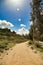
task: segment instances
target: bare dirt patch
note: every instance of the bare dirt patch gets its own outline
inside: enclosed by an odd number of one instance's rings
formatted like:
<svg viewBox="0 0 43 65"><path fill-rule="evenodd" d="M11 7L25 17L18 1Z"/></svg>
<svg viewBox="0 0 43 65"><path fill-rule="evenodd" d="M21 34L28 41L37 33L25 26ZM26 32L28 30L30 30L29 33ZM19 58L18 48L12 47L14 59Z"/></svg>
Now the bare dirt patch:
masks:
<svg viewBox="0 0 43 65"><path fill-rule="evenodd" d="M18 44L11 49L7 52L8 54L6 54L3 56L3 59L0 59L0 62L3 63L2 65L43 65L43 61L40 54L39 53L34 53L30 47L27 47L27 44L28 42L24 42L24 43ZM1 64L0 65L1 65Z"/></svg>

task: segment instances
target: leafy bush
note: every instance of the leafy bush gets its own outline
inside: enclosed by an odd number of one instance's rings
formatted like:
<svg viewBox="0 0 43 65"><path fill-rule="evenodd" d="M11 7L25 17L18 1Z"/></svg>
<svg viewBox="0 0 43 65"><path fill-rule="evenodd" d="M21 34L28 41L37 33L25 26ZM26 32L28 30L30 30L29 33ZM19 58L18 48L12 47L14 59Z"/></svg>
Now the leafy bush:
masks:
<svg viewBox="0 0 43 65"><path fill-rule="evenodd" d="M9 50L9 48L5 48L5 50Z"/></svg>
<svg viewBox="0 0 43 65"><path fill-rule="evenodd" d="M36 41L35 45L37 48L41 48L41 44L37 42Z"/></svg>
<svg viewBox="0 0 43 65"><path fill-rule="evenodd" d="M0 49L0 52L3 53L3 51L4 50Z"/></svg>
<svg viewBox="0 0 43 65"><path fill-rule="evenodd" d="M32 45L31 47L32 51L34 48Z"/></svg>
<svg viewBox="0 0 43 65"><path fill-rule="evenodd" d="M31 45L34 43L31 41L29 41L28 44Z"/></svg>

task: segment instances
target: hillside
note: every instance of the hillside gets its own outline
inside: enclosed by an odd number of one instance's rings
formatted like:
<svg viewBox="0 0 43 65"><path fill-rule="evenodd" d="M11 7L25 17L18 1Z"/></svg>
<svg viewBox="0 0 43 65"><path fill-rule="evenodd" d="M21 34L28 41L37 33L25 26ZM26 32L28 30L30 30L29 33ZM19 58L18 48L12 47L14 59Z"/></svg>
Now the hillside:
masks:
<svg viewBox="0 0 43 65"><path fill-rule="evenodd" d="M4 53L3 52L4 49L7 50L12 47L17 43L23 42L28 40L24 38L24 37L17 34L15 34L17 33L13 31L12 33L11 30L6 28L4 29L0 29L0 52Z"/></svg>

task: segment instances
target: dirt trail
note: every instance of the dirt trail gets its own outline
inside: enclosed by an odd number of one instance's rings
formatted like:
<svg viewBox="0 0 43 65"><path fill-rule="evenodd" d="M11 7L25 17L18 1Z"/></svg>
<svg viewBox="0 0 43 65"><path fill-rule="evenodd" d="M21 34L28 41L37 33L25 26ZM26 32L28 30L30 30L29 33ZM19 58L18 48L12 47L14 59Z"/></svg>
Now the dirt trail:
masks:
<svg viewBox="0 0 43 65"><path fill-rule="evenodd" d="M27 47L27 42L23 42L25 43L18 44L12 48L13 49L8 51L8 55L5 55L2 61L5 63L7 63L2 65L43 65L42 60L39 53L33 53L35 52L31 50L30 47Z"/></svg>

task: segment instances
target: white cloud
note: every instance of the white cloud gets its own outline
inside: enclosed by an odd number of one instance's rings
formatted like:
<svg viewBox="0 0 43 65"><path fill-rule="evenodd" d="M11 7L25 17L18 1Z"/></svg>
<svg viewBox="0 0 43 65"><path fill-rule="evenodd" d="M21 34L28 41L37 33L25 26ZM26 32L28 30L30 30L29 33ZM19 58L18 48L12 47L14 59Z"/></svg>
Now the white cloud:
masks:
<svg viewBox="0 0 43 65"><path fill-rule="evenodd" d="M17 31L16 32L17 34L24 35L29 34L29 30L28 30L23 27L21 28Z"/></svg>
<svg viewBox="0 0 43 65"><path fill-rule="evenodd" d="M18 20L20 23L21 19L21 18L19 18Z"/></svg>
<svg viewBox="0 0 43 65"><path fill-rule="evenodd" d="M15 26L11 23L5 20L0 20L0 28L5 28L12 27Z"/></svg>
<svg viewBox="0 0 43 65"><path fill-rule="evenodd" d="M13 32L12 28L11 31L12 32Z"/></svg>
<svg viewBox="0 0 43 65"><path fill-rule="evenodd" d="M26 27L26 25L24 24L20 24L21 27Z"/></svg>
<svg viewBox="0 0 43 65"><path fill-rule="evenodd" d="M30 21L30 26L33 25L33 21Z"/></svg>

